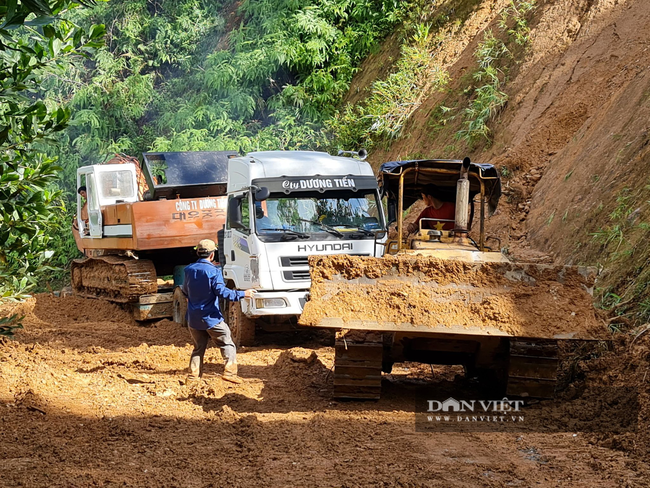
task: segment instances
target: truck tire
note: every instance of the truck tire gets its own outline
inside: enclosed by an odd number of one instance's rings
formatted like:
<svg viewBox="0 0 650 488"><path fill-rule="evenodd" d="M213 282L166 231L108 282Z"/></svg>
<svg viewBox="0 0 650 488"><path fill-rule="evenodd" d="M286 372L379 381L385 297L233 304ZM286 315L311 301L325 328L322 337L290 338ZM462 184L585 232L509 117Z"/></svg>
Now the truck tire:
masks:
<svg viewBox="0 0 650 488"><path fill-rule="evenodd" d="M173 320L179 324L183 326L187 326L187 319L186 315L187 311L187 298L183 294L180 287L175 287L173 295Z"/></svg>
<svg viewBox="0 0 650 488"><path fill-rule="evenodd" d="M226 316L228 324L230 328L233 341L237 347L242 346L249 346L253 345L255 338L255 320L248 317L241 311L241 302L231 302L229 301L227 305L228 314Z"/></svg>

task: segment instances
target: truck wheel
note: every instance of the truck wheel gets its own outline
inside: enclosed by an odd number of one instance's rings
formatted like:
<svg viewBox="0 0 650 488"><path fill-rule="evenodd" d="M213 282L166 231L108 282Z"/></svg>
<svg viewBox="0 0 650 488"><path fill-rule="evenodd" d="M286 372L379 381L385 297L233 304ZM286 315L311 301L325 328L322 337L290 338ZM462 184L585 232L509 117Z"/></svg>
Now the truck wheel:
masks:
<svg viewBox="0 0 650 488"><path fill-rule="evenodd" d="M227 318L227 322L230 328L233 341L237 347L242 346L249 346L253 345L255 337L255 320L248 317L241 311L241 302L229 302L227 306L228 311Z"/></svg>
<svg viewBox="0 0 650 488"><path fill-rule="evenodd" d="M187 300L181 291L180 287L176 287L173 294L173 320L179 324L183 326L187 326L187 320L186 316L187 308Z"/></svg>

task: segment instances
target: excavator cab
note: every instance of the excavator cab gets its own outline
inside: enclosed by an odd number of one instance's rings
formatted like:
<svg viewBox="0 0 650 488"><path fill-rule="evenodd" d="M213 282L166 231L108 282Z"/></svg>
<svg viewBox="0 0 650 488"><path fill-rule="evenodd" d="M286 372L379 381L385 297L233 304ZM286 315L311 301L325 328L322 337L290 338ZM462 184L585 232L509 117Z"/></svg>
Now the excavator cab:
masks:
<svg viewBox="0 0 650 488"><path fill-rule="evenodd" d="M117 154L106 163L77 168L77 188L85 187L85 202L82 195L78 196L77 224L72 231L77 247L85 256L71 262L71 282L74 293L79 296L104 299L130 305L137 320L148 320L172 316L178 305L179 309L183 301L174 294L174 285L181 285L183 267L196 260L195 245L202 239L216 239L225 222L227 198L226 189L228 157L236 153L229 151L144 153L142 164L135 157ZM176 315L177 320L182 321L182 315Z"/></svg>
<svg viewBox="0 0 650 488"><path fill-rule="evenodd" d="M102 207L119 203L132 203L138 201L138 188L135 164L129 163L127 164L117 164L95 165L79 168L77 172L77 189L85 185L87 198L86 203L82 202L81 196L77 194L77 220L79 228L79 237L84 238L100 238L105 235L103 227ZM85 205L88 219L81 213Z"/></svg>

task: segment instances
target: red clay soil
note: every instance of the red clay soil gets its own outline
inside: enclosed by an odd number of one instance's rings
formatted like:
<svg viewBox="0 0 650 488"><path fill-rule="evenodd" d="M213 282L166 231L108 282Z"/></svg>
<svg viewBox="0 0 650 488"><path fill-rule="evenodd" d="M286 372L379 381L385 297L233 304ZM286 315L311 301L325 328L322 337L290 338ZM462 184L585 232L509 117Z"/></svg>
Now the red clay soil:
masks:
<svg viewBox="0 0 650 488"><path fill-rule="evenodd" d="M320 339L293 348L290 343L240 349L239 359L243 385L233 385L220 380L223 365L218 349L208 349L205 381L189 387L185 382L190 348L188 331L167 319L145 327L136 325L121 308L100 301L40 295L19 307L25 328L0 344L0 486L336 486L431 487L520 486L647 486L650 474L641 436L613 439L578 433L421 433L414 430L414 407L417 390L425 383L453 394L463 385L458 368L402 364L383 380L383 397L379 402L347 403L331 401L333 350ZM603 361L604 369L581 371L594 362L578 363L582 375L603 377L602 381L623 381L630 376L647 390L647 336L630 357L614 353ZM4 305L3 316L11 311Z"/></svg>
<svg viewBox="0 0 650 488"><path fill-rule="evenodd" d="M474 263L417 256L388 256L379 258L340 256L310 256L311 284L310 298L300 319L302 325L319 325L324 318L341 318L349 328L356 328L350 323L359 320L394 324L394 330L409 330L411 325L423 326L443 332L452 327L463 330L472 329L480 333L500 332L520 337L553 338L564 334L575 338L607 339L606 328L596 316L591 296L585 289L593 287L595 274L586 269L548 265L504 263Z"/></svg>

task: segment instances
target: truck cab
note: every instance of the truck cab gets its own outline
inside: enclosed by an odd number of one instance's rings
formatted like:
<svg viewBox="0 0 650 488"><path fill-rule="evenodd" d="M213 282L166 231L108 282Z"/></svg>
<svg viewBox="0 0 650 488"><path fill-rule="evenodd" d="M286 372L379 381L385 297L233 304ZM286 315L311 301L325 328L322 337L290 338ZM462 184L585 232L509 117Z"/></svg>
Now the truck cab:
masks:
<svg viewBox="0 0 650 488"><path fill-rule="evenodd" d="M221 258L226 282L236 289L256 288L255 298L242 300L239 304L242 314L249 318L296 317L300 315L308 297L310 282L308 259L311 255L347 254L359 256L383 256L386 237L386 224L376 178L369 163L359 158L334 156L321 152L299 151L250 152L247 156L230 158L228 169L228 207Z"/></svg>

